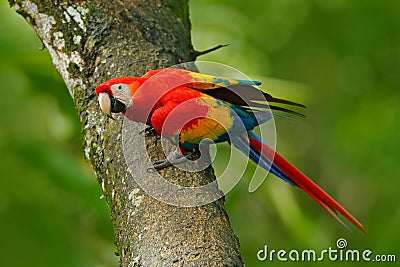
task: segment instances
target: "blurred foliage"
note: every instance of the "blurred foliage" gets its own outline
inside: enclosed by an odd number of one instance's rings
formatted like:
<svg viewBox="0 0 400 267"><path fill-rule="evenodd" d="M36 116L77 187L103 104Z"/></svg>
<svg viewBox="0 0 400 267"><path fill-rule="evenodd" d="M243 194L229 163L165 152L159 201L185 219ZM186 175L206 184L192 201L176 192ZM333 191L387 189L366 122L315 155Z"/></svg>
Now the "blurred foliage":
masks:
<svg viewBox="0 0 400 267"><path fill-rule="evenodd" d="M216 0L190 1L194 44L198 51L219 44L230 43L228 47L202 57L201 59L219 62L235 67L253 78L263 81L263 88L276 95L304 103L308 106L305 119L288 120L276 118L278 150L324 188L366 225L369 233L364 234L353 228L350 232L339 225L304 193L271 176L256 192L248 193L248 185L255 166L250 166L246 171L246 175L228 195L226 204L232 225L240 240L242 253L247 267L271 264L257 261L256 253L266 245L271 249L326 249L330 246L334 248L337 238L345 237L351 249L371 249L374 253L397 254L400 243L400 210L396 191L400 183L400 175L397 169L400 149L400 80L397 72L400 61L400 2L388 0L377 1L349 0L268 0L264 1ZM106 205L90 166L84 160L80 137L80 125L71 99L61 79L54 69L47 51L40 51L41 43L29 25L2 1L0 5L0 80L2 85L0 149L3 156L0 165L0 222L1 240L0 255L2 266L92 266L117 266L117 260L113 253L113 235ZM323 265L335 265L340 264L327 261ZM286 263L274 262L274 266L282 266ZM306 263L310 266L317 266L323 263ZM219 157L216 167L225 159ZM227 148L220 146L219 151Z"/></svg>
<svg viewBox="0 0 400 267"><path fill-rule="evenodd" d="M2 266L117 266L118 260L114 253L113 232L105 200L100 198L102 194L89 164L84 160L80 136L80 124L71 98L62 80L55 71L47 51L41 49L42 44L30 26L10 8L6 1L0 1L0 77L3 100L0 105L2 115L0 119L0 149L1 153L0 170L1 175L0 184L0 260Z"/></svg>
<svg viewBox="0 0 400 267"><path fill-rule="evenodd" d="M227 195L227 207L233 227L239 238L245 263L249 266L268 265L257 261L256 253L266 245L271 249L326 249L330 246L336 248L335 241L341 237L347 238L349 248L370 249L375 253L399 253L400 240L400 208L396 192L400 183L400 175L398 171L400 144L400 80L398 75L400 62L400 2L388 0L378 1L348 0L279 0L257 1L224 0L191 1L191 16L193 31L193 42L198 51L220 43L231 45L201 58L230 65L263 82L262 88L276 95L307 104L306 119L287 120L276 118L278 150L320 185L365 224L370 233L364 234L356 229L349 231L340 226L303 192L284 183L271 175L255 193L248 193L248 186L253 170L249 167L247 176ZM307 263L307 267L323 263ZM287 264L275 261L274 266ZM334 266L339 263L323 262Z"/></svg>

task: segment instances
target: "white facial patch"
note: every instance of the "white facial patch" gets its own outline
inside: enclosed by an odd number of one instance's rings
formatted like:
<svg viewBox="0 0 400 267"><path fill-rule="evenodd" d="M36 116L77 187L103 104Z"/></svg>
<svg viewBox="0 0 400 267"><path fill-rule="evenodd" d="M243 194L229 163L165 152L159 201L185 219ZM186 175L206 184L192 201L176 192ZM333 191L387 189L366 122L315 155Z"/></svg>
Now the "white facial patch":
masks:
<svg viewBox="0 0 400 267"><path fill-rule="evenodd" d="M117 100L123 103L127 107L129 107L131 104L132 99L130 91L130 88L128 84L115 84L110 87L113 94L113 97Z"/></svg>

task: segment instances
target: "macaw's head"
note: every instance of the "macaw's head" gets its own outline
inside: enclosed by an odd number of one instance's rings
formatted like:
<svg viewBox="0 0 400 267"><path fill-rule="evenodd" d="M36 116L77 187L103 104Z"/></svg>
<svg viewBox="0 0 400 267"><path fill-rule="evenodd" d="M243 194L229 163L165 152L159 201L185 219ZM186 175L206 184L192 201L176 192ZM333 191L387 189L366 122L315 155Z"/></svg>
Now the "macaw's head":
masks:
<svg viewBox="0 0 400 267"><path fill-rule="evenodd" d="M112 113L118 113L123 112L131 105L132 99L132 94L137 88L139 84L138 78L132 77L119 77L107 81L97 86L96 91L101 110L109 117L113 119Z"/></svg>

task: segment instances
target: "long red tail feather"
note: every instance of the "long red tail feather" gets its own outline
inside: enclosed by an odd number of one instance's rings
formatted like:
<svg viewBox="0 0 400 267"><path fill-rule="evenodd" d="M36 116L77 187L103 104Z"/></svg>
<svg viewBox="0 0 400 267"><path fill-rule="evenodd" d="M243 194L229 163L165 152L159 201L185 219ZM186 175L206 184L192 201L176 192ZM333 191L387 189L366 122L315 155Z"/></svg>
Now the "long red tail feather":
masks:
<svg viewBox="0 0 400 267"><path fill-rule="evenodd" d="M330 196L322 189L306 176L299 170L276 152L269 146L260 142L251 136L249 136L250 146L255 149L261 154L261 153L275 164L277 168L284 172L285 175L298 186L302 189L310 196L323 208L342 225L346 226L341 220L338 216L337 213L341 214L345 217L353 224L358 228L364 232L367 232L364 226L354 217L336 201Z"/></svg>

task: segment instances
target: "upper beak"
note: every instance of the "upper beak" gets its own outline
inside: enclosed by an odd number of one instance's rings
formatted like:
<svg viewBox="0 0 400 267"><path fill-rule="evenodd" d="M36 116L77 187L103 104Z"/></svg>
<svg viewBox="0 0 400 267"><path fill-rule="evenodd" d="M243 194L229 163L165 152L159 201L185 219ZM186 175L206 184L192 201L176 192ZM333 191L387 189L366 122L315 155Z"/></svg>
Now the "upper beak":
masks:
<svg viewBox="0 0 400 267"><path fill-rule="evenodd" d="M98 96L99 103L100 107L103 112L104 113L110 118L114 120L114 119L112 116L111 109L112 111L111 101L110 96L106 93L100 93Z"/></svg>

